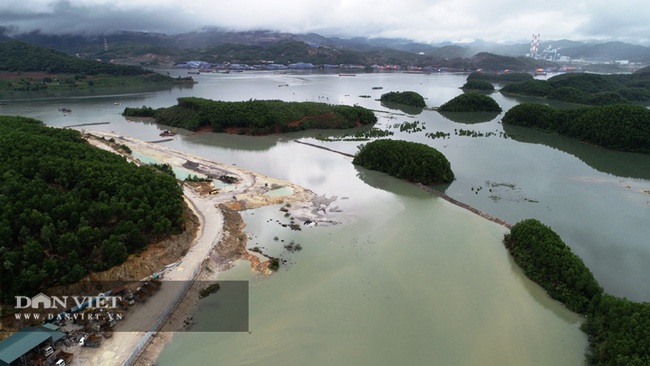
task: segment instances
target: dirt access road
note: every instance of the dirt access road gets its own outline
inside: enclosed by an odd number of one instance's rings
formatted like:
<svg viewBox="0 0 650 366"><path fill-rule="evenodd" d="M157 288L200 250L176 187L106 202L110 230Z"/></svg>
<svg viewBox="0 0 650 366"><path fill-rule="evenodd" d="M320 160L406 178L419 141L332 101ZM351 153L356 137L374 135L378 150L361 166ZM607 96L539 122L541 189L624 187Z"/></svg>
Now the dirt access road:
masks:
<svg viewBox="0 0 650 366"><path fill-rule="evenodd" d="M116 325L113 337L104 339L100 348L94 349L77 347L72 365L121 365L128 359L146 334L158 321L163 313L179 296L179 286L165 286L164 281L191 281L198 271L202 262L209 256L212 249L222 236L223 218L222 212L210 202L200 197L190 188L184 188L185 198L200 221L199 231L196 241L177 266L170 268L163 278L163 286L146 303L132 307L128 312L124 320ZM141 329L144 331L134 332L120 332L120 327L131 329Z"/></svg>
<svg viewBox="0 0 650 366"><path fill-rule="evenodd" d="M176 266L167 269L163 279L163 286L146 303L136 305L129 309L123 321L117 323L113 337L103 340L102 345L96 349L75 346L67 350L76 353L72 365L120 365L126 362L150 329L159 322L163 313L179 299L180 286L165 286L164 281L191 281L199 272L202 263L209 257L211 252L223 235L223 226L224 216L216 204L225 204L237 210L259 207L272 204L287 203L304 203L302 207L297 204L295 208L311 219L317 220L318 216L310 213L316 209L312 200L315 196L312 192L294 184L268 177L229 165L210 161L206 159L133 138L105 132L91 132L95 136L104 137L104 139L89 137L88 141L97 147L115 152L107 141L113 138L116 143L128 145L132 150L163 163L178 167L182 166L195 172L214 176L227 175L237 178L237 183L230 185L226 192L214 195L200 194L187 185L183 186L186 201L200 221L198 234L194 244ZM292 192L285 196L277 196L265 195L271 190L290 186ZM137 332L120 332L120 327L131 329L143 329ZM127 155L129 160L142 164L139 160Z"/></svg>

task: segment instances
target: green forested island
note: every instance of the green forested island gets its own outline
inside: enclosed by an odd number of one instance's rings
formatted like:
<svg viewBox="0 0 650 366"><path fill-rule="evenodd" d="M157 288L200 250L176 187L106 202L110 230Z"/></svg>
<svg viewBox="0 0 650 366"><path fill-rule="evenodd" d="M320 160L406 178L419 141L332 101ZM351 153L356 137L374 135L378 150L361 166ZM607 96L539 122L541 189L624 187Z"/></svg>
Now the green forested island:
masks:
<svg viewBox="0 0 650 366"><path fill-rule="evenodd" d="M586 361L591 365L599 366L612 365L641 366L650 365L650 315L650 302L639 303L605 294L591 313L587 317L586 323L583 324L582 329L588 336L590 343Z"/></svg>
<svg viewBox="0 0 650 366"><path fill-rule="evenodd" d="M553 298L562 302L571 310L580 314L588 314L593 299L602 294L602 290L592 274L579 257L572 253L570 249L555 232L537 220L532 219L521 221L514 225L509 233L505 235L504 240L505 245L519 266L529 278L541 285L549 294Z"/></svg>
<svg viewBox="0 0 650 366"><path fill-rule="evenodd" d="M202 127L209 126L213 132L230 132L244 134L267 134L281 132L297 131L307 129L340 129L351 128L375 123L377 119L372 111L358 106L334 105L312 102L288 102L277 100L253 100L237 102L218 101L194 97L178 98L178 105L166 108L153 109L149 107L135 108L124 108L124 116L152 117L159 123L171 126L183 128L195 131Z"/></svg>
<svg viewBox="0 0 650 366"><path fill-rule="evenodd" d="M502 123L552 131L559 134L615 150L650 153L650 110L644 107L635 105L612 105L566 109L558 109L546 105L534 103L522 103L508 110L503 117Z"/></svg>
<svg viewBox="0 0 650 366"><path fill-rule="evenodd" d="M147 70L137 66L120 65L74 57L61 52L36 46L18 41L5 41L0 43L0 90L15 90L24 91L54 89L78 89L114 86L133 86L155 84L164 84L192 82L191 78L174 78Z"/></svg>
<svg viewBox="0 0 650 366"><path fill-rule="evenodd" d="M650 303L637 303L605 294L600 286L582 260L574 254L551 228L534 219L528 219L515 224L509 233L504 236L504 243L519 266L527 276L544 288L551 297L560 301L571 310L586 316L586 321L581 328L589 338L588 364L597 366L614 365L627 365L639 366L650 365Z"/></svg>
<svg viewBox="0 0 650 366"><path fill-rule="evenodd" d="M494 86L488 81L477 79L467 79L466 83L461 87L461 89L466 90L474 90L478 91L491 92L495 90Z"/></svg>
<svg viewBox="0 0 650 366"><path fill-rule="evenodd" d="M14 301L14 295L33 295L52 285L74 283L91 271L100 271L123 262L129 254L143 250L148 242L164 235L181 232L184 208L181 188L174 177L161 173L151 167L140 167L126 161L123 157L91 146L83 139L78 131L46 127L42 122L28 118L0 116L0 252L1 302Z"/></svg>
<svg viewBox="0 0 650 366"><path fill-rule="evenodd" d="M551 92L552 88L547 81L543 80L527 80L525 81L506 85L500 89L500 92L510 94L524 95L528 96L541 97L545 97Z"/></svg>
<svg viewBox="0 0 650 366"><path fill-rule="evenodd" d="M413 182L417 182L427 185L437 183L451 183L454 179L454 174L451 169L451 165L445 156L434 148L424 144L400 140L381 139L362 145L352 163L369 169L384 172L395 177Z"/></svg>
<svg viewBox="0 0 650 366"><path fill-rule="evenodd" d="M490 97L476 92L468 92L455 97L450 100L439 107L437 111L444 112L501 112L502 110L496 101Z"/></svg>
<svg viewBox="0 0 650 366"><path fill-rule="evenodd" d="M411 91L406 91L404 92L392 92L386 93L381 95L380 100L382 102L386 102L400 104L411 107L420 108L427 107L424 98L419 94L415 92Z"/></svg>
<svg viewBox="0 0 650 366"><path fill-rule="evenodd" d="M646 103L650 101L650 66L630 74L614 74L608 75L585 73L570 73L558 75L546 80L530 80L506 85L499 91L506 93L547 98L547 99L586 105L601 105L625 103Z"/></svg>

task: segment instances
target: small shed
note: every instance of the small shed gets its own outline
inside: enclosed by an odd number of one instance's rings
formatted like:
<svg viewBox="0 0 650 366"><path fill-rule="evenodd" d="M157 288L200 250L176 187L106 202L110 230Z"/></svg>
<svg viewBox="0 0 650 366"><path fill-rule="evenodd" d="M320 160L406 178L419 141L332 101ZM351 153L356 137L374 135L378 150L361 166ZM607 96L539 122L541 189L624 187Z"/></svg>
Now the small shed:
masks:
<svg viewBox="0 0 650 366"><path fill-rule="evenodd" d="M46 343L53 343L65 337L65 333L49 329L45 327L25 327L4 340L0 344L0 366L8 366L27 355L31 351L38 348Z"/></svg>

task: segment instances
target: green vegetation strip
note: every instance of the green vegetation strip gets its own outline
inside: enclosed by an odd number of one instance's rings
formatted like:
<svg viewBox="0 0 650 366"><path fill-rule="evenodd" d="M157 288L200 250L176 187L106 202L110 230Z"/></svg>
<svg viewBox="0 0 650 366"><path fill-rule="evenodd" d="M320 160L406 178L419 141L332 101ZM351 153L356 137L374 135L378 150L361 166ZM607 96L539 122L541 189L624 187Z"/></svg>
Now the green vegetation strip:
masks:
<svg viewBox="0 0 650 366"><path fill-rule="evenodd" d="M372 129L362 131L358 131L352 134L345 134L342 136L334 136L326 137L319 135L314 138L318 140L323 141L366 141L372 139L370 138L386 137L394 135L394 132L391 131L378 129L373 127Z"/></svg>
<svg viewBox="0 0 650 366"><path fill-rule="evenodd" d="M478 72L474 72L467 76L467 81L478 80L487 82L508 83L518 82L522 82L535 79L531 74L525 73L512 72L502 73Z"/></svg>
<svg viewBox="0 0 650 366"><path fill-rule="evenodd" d="M123 262L129 254L143 250L148 243L168 234L181 232L184 208L182 190L174 177L147 166L139 167L126 161L123 157L91 146L83 140L78 131L45 127L42 122L28 118L2 116L0 120L0 227L0 270L2 302L13 302L15 295L32 296L50 286L77 282L90 271L101 271Z"/></svg>

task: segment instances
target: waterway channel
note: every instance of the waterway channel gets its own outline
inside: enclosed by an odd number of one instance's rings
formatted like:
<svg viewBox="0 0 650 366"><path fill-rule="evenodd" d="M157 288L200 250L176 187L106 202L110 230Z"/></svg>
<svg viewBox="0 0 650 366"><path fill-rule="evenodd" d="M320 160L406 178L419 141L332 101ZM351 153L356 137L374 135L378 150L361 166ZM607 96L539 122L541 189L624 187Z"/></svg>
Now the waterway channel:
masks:
<svg viewBox="0 0 650 366"><path fill-rule="evenodd" d="M351 158L295 142L296 139L354 155L361 141L323 142L313 137L342 135L337 131L315 131L259 137L194 133L178 129L178 134L163 145L296 183L323 195L338 197L332 204L342 211L328 213L342 224L325 227L306 227L297 233L277 224L284 214L275 206L243 212L250 244L287 261L280 271L267 279L256 276L243 262L221 275L225 279L250 280L250 333L178 333L159 359L159 365L192 364L381 365L407 364L476 365L581 365L587 340L579 329L581 318L563 308L524 276L505 251L501 240L506 229L405 182L351 165ZM110 122L87 127L155 141L168 126L130 121L119 114L126 107L175 105L177 97L194 96L224 100L275 99L363 105L376 111L379 128L394 131L394 138L426 143L440 150L450 161L457 180L439 189L453 198L511 223L534 217L552 227L587 265L607 292L639 301L650 301L650 245L650 156L610 151L542 132L502 126L498 116L443 116L434 110L408 112L387 108L376 99L384 92L412 90L424 95L428 107L436 107L459 94L466 75L385 73L342 77L335 74L282 74L248 72L192 75L200 82L192 87L98 95L53 95L37 98L1 97L0 114L31 116L53 126ZM521 101L496 93L491 95L506 111ZM418 121L425 130L415 133L399 132L400 123ZM304 248L291 254L282 246L292 240ZM449 132L449 138L430 139L424 133ZM201 308L195 317L209 320L209 305ZM483 137L457 136L460 129L481 133ZM58 111L59 107L71 108L70 114ZM183 71L170 70L171 75L182 75Z"/></svg>

